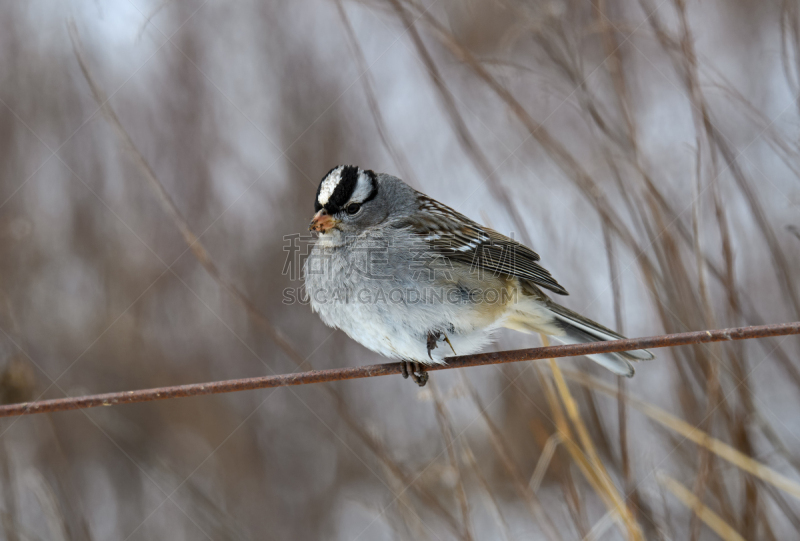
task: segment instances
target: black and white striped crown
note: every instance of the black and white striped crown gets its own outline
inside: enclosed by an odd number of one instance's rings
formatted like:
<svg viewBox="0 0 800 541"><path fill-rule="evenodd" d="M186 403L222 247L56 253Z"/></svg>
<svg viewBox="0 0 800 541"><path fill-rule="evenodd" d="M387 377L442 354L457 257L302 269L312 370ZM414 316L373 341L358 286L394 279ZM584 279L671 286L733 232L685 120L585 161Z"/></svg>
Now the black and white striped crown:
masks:
<svg viewBox="0 0 800 541"><path fill-rule="evenodd" d="M317 191L315 201L315 213L324 208L332 215L340 211L350 202L363 203L373 199L377 194L378 188L377 175L371 170L364 170L352 165L340 165L330 170L322 180Z"/></svg>

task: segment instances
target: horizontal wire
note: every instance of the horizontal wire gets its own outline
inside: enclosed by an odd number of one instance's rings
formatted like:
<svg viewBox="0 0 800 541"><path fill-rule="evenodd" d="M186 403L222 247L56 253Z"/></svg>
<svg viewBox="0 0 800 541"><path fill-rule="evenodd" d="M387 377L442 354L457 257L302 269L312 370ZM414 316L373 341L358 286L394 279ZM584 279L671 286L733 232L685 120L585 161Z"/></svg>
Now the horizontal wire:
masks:
<svg viewBox="0 0 800 541"><path fill-rule="evenodd" d="M401 362L356 367L321 370L261 377L256 377L146 389L19 403L0 406L0 417L18 416L168 399L212 394L374 377L402 373ZM800 321L791 323L754 326L672 334L649 337L569 345L562 345L449 357L445 359L447 364L426 366L425 371L431 371L525 361L644 349L650 349L693 344L800 334Z"/></svg>

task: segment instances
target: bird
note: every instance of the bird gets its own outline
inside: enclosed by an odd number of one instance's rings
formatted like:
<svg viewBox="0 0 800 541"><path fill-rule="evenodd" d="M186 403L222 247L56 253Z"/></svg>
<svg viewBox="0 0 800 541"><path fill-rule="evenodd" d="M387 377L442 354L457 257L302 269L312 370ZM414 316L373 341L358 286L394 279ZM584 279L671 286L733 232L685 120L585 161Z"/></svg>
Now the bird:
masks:
<svg viewBox="0 0 800 541"><path fill-rule="evenodd" d="M398 177L348 164L332 168L322 179L315 194L313 218L308 229L317 237L303 265L304 290L311 308L327 325L341 330L368 349L401 362L401 374L423 387L428 380L427 365L446 364L446 356L474 354L491 342L493 333L501 328L546 335L564 344L623 339L622 335L553 301L548 294L568 295L567 291L540 263L540 256L527 246L478 223L442 203L412 188ZM591 359L619 376L633 377L633 362L654 359L650 351L642 350L588 355Z"/></svg>

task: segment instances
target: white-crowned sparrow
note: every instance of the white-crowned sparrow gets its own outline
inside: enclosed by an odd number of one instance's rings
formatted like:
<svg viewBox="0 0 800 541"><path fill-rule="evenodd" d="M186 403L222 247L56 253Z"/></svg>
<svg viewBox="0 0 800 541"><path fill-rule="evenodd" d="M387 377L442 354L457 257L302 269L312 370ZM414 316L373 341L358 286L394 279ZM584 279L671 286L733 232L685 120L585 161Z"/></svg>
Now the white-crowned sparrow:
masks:
<svg viewBox="0 0 800 541"><path fill-rule="evenodd" d="M503 327L523 332L548 334L564 344L624 338L619 334L552 301L541 288L566 296L567 292L538 262L540 258L533 250L480 224L415 190L396 177L350 166L338 166L331 170L320 183L315 200L315 214L309 228L320 234L304 266L305 285L311 306L327 325L340 329L367 348L403 362L405 378L409 375L422 386L428 378L422 365L442 362L450 354L464 355L477 352L490 341L493 330ZM653 359L653 355L646 349L621 353L590 355L593 360L619 375L631 377L635 370L629 361Z"/></svg>

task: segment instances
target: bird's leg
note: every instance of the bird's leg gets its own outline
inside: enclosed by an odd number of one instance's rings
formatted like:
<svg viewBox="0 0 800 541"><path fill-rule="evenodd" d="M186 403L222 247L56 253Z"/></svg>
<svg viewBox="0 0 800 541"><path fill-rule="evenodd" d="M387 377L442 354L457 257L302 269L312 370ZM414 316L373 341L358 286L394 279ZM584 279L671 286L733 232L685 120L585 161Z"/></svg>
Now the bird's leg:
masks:
<svg viewBox="0 0 800 541"><path fill-rule="evenodd" d="M438 347L438 341L443 340L448 344L450 348L454 355L457 355L452 344L449 339L446 333L438 331L429 331L427 337L427 349L429 357L432 361L431 351Z"/></svg>
<svg viewBox="0 0 800 541"><path fill-rule="evenodd" d="M401 373L404 379L408 379L409 375L409 366L410 362L408 361L401 361Z"/></svg>
<svg viewBox="0 0 800 541"><path fill-rule="evenodd" d="M431 354L432 350L438 347L438 341L441 336L441 332L437 331L429 331L427 337L427 351L430 359L433 360Z"/></svg>

